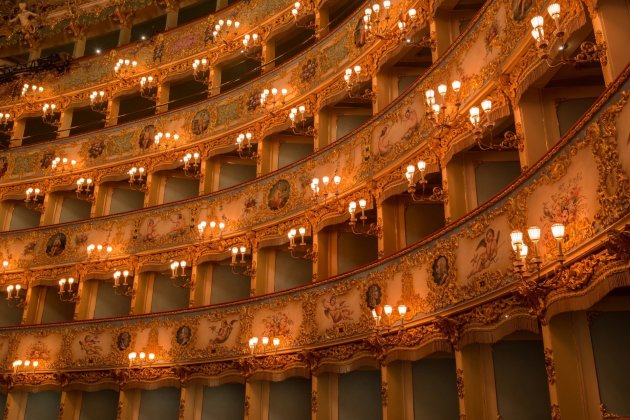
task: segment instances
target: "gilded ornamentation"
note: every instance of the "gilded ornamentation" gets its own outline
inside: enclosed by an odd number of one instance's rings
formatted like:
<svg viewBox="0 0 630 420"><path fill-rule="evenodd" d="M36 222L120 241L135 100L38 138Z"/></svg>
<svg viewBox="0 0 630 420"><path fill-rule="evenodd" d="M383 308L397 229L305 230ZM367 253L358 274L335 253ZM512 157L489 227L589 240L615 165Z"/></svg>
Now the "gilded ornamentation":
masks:
<svg viewBox="0 0 630 420"><path fill-rule="evenodd" d="M388 405L388 386L387 382L383 381L381 384L381 403L382 407L387 407Z"/></svg>
<svg viewBox="0 0 630 420"><path fill-rule="evenodd" d="M458 368L457 370L456 368L456 382L458 398L461 400L464 398L464 376L463 378L464 373L463 369Z"/></svg>
<svg viewBox="0 0 630 420"><path fill-rule="evenodd" d="M553 353L550 348L544 348L544 357L546 373L547 373L547 378L549 385L554 385L556 381L555 367L554 364Z"/></svg>

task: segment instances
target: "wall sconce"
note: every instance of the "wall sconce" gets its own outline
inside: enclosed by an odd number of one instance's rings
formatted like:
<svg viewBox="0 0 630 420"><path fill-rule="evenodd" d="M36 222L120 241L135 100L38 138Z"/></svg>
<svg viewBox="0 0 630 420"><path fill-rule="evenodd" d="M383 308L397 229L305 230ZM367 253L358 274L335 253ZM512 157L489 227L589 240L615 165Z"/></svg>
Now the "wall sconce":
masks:
<svg viewBox="0 0 630 420"><path fill-rule="evenodd" d="M231 250L232 259L231 260L230 266L233 274L237 274L250 277L255 275L255 266L252 260L252 256L248 252L246 246L242 246L238 247L234 246ZM240 258L237 257L240 253Z"/></svg>
<svg viewBox="0 0 630 420"><path fill-rule="evenodd" d="M511 244L516 256L515 267L515 271L519 274L532 274L528 271L527 260L529 250L527 245L523 242L523 232L519 230L515 230L510 233ZM533 245L534 254L530 261L537 273L540 273L540 269L542 261L539 255L538 246L541 236L541 229L537 226L530 226L527 231L529 238ZM551 225L551 231L552 235L557 242L558 248L558 261L562 264L565 259L562 248L562 242L565 236L565 225L558 223Z"/></svg>
<svg viewBox="0 0 630 420"><path fill-rule="evenodd" d="M143 366L150 365L155 361L155 354L151 352L147 354L144 352L137 352L133 351L128 354L129 368L142 368Z"/></svg>
<svg viewBox="0 0 630 420"><path fill-rule="evenodd" d="M308 230L304 227L300 227L297 229L293 228L289 231L287 235L289 240L289 244L288 248L290 252L291 257L297 259L313 260L315 255L314 250L314 246L311 241L311 243L307 243L305 239ZM300 237L300 241L296 243L296 237L299 233Z"/></svg>
<svg viewBox="0 0 630 420"><path fill-rule="evenodd" d="M279 90L275 87L271 89L264 89L260 96L260 102L262 107L268 111L272 111L276 108L283 106L285 103L286 97L288 93L288 88L283 88Z"/></svg>
<svg viewBox="0 0 630 420"><path fill-rule="evenodd" d="M157 99L157 77L149 76L143 76L140 80L140 96L149 100L154 101Z"/></svg>
<svg viewBox="0 0 630 420"><path fill-rule="evenodd" d="M242 41L243 47L240 52L247 57L254 60L259 61L263 58L260 49L262 39L263 38L256 33L250 34L246 34Z"/></svg>
<svg viewBox="0 0 630 420"><path fill-rule="evenodd" d="M313 11L312 5L310 1L306 8L301 6L303 5L299 2L295 2L293 7L291 13L294 19L294 23L296 27L310 29L315 29L316 25L314 19L310 19L305 23L304 23L307 18L312 17Z"/></svg>
<svg viewBox="0 0 630 420"><path fill-rule="evenodd" d="M13 374L24 373L30 372L30 373L34 372L39 365L39 360L23 360L19 359L12 362Z"/></svg>
<svg viewBox="0 0 630 420"><path fill-rule="evenodd" d="M314 136L315 132L314 126L310 124L307 125L306 112L306 108L304 105L300 105L300 106L296 108L292 108L289 114L289 118L291 122L290 128L295 135L308 136Z"/></svg>
<svg viewBox="0 0 630 420"><path fill-rule="evenodd" d="M22 98L27 96L34 100L36 100L42 97L44 91L44 87L40 85L40 86L34 84L30 85L27 83L24 83L21 93Z"/></svg>
<svg viewBox="0 0 630 420"><path fill-rule="evenodd" d="M360 65L356 65L352 68L346 68L344 75L344 80L346 83L346 90L349 98L355 99L372 100L376 99L376 95L371 88L366 88L360 92L362 84L370 80L370 77L362 77L362 69Z"/></svg>
<svg viewBox="0 0 630 420"><path fill-rule="evenodd" d="M257 151L253 146L251 141L253 137L251 133L247 132L248 133L240 133L237 137L236 141L237 151L240 158L245 159L257 159L258 156Z"/></svg>
<svg viewBox="0 0 630 420"><path fill-rule="evenodd" d="M264 336L259 339L258 337L254 337L250 338L248 344L250 351L252 355L263 354L267 353L270 348L276 352L280 344L280 337L273 337L271 340L268 336ZM269 346L271 342L271 347Z"/></svg>
<svg viewBox="0 0 630 420"><path fill-rule="evenodd" d="M550 47L553 42L550 42L546 39L544 31L544 18L540 15L533 17L530 22L533 28L531 32L538 48L539 57L546 62L549 67L554 67L565 64L583 64L600 61L603 65L607 62L605 44L594 43L589 41L583 42L580 46L580 51L572 58L568 58L564 56L565 42L564 38L565 30L561 25L560 18L560 6L557 2L548 6L547 11L554 22L554 34L560 45L561 56L554 62L550 56Z"/></svg>
<svg viewBox="0 0 630 420"><path fill-rule="evenodd" d="M58 293L59 297L62 302L78 302L79 298L78 287L78 282L72 277L67 278L63 278L58 281L59 287ZM75 289L75 284L77 285Z"/></svg>
<svg viewBox="0 0 630 420"><path fill-rule="evenodd" d="M70 160L66 157L62 158L58 156L51 162L51 171L57 171L63 173L68 169L71 173L73 171L77 163L75 159Z"/></svg>
<svg viewBox="0 0 630 420"><path fill-rule="evenodd" d="M116 294L122 296L132 296L134 292L133 287L133 274L128 270L116 270L113 275L114 282L113 287ZM127 282L131 275L132 282Z"/></svg>
<svg viewBox="0 0 630 420"><path fill-rule="evenodd" d="M134 166L128 172L129 177L128 182L130 186L145 192L147 185L147 175L144 167L140 167L138 168Z"/></svg>
<svg viewBox="0 0 630 420"><path fill-rule="evenodd" d="M105 91L93 91L90 95L90 106L93 111L103 114L107 113L108 104L108 100Z"/></svg>
<svg viewBox="0 0 630 420"><path fill-rule="evenodd" d="M217 222L213 220L208 223L204 220L197 225L197 233L200 239L205 239L208 234L208 238L212 238L218 230L218 236L220 239L225 228L225 223L222 221L217 223Z"/></svg>
<svg viewBox="0 0 630 420"><path fill-rule="evenodd" d="M88 259L92 258L99 259L105 259L109 257L113 250L113 246L109 245L100 244L100 243L98 244L91 244L86 247L87 255Z"/></svg>
<svg viewBox="0 0 630 420"><path fill-rule="evenodd" d="M366 33L380 39L385 39L389 34L389 22L391 18L389 13L391 6L391 1L385 0L382 4L376 3L365 9L363 19L363 27ZM381 11L381 6L382 8L385 11Z"/></svg>
<svg viewBox="0 0 630 420"><path fill-rule="evenodd" d="M129 78L135 74L138 62L134 60L120 58L114 67L115 75L123 79Z"/></svg>
<svg viewBox="0 0 630 420"><path fill-rule="evenodd" d="M26 195L25 202L27 208L41 212L45 211L44 210L44 206L45 194L38 188L28 188L26 191Z"/></svg>
<svg viewBox="0 0 630 420"><path fill-rule="evenodd" d="M179 261L174 261L170 264L172 285L184 288L190 288L192 285L191 279L192 280L191 276L186 273L187 262L184 260Z"/></svg>
<svg viewBox="0 0 630 420"><path fill-rule="evenodd" d="M367 206L367 199L360 199L358 203L360 214L359 218L356 217L357 207L357 202L353 201L349 203L348 211L350 215L349 225L353 234L367 236L374 236L381 237L381 226L377 223L374 222L367 224L368 217L364 214ZM360 221L360 224L356 223Z"/></svg>
<svg viewBox="0 0 630 420"><path fill-rule="evenodd" d="M154 137L154 146L158 151L161 145L165 145L165 148L171 147L175 148L178 144L177 143L180 138L179 134L175 132L174 133L168 132L158 132Z"/></svg>
<svg viewBox="0 0 630 420"><path fill-rule="evenodd" d="M214 25L214 29L212 33L213 37L212 42L216 43L220 41L227 44L231 41L237 36L240 23L239 21L233 21L230 19L225 20L221 19Z"/></svg>
<svg viewBox="0 0 630 420"><path fill-rule="evenodd" d="M435 49L435 41L429 35L418 37L417 28L420 22L424 21L424 19L418 19L417 10L412 8L411 7L403 18L398 21L398 26L400 37L407 46L412 46L422 48L428 48Z"/></svg>
<svg viewBox="0 0 630 420"><path fill-rule="evenodd" d="M310 186L312 194L313 201L318 201L320 197L326 200L331 194L336 198L339 194L339 186L341 181L341 177L335 174L332 179L333 181L332 187L330 184L330 177L326 176L322 176L320 184L320 179L316 177L312 179Z"/></svg>
<svg viewBox="0 0 630 420"><path fill-rule="evenodd" d="M23 308L25 305L25 296L21 292L22 290L26 290L26 287L22 288L21 284L14 284L16 285L11 284L6 287L7 295L7 300L10 305L14 304L17 308Z"/></svg>
<svg viewBox="0 0 630 420"><path fill-rule="evenodd" d="M199 152L194 152L192 153L188 153L182 158L181 162L183 162L183 168L184 174L193 178L199 178L201 174L201 165L200 156Z"/></svg>
<svg viewBox="0 0 630 420"><path fill-rule="evenodd" d="M379 334L383 329L387 330L391 329L397 321L394 319L393 312L393 307L387 304L385 305L378 305L371 311L374 322L375 330ZM397 306L398 320L399 321L401 330L404 326L405 317L408 311L408 306L401 304Z"/></svg>
<svg viewBox="0 0 630 420"><path fill-rule="evenodd" d="M499 143L495 144L492 142L493 138L493 129L495 125L494 121L490 119L490 113L492 109L492 103L490 99L487 99L481 102L481 110L483 110L483 115L485 115L485 121L482 121L482 117L480 113L480 108L475 106L470 108L469 113L469 119L473 136L480 150L484 151L489 150L495 150L518 149L522 148L520 139L513 131L505 131L503 140ZM488 130L490 139L490 143L483 143L484 130Z"/></svg>
<svg viewBox="0 0 630 420"><path fill-rule="evenodd" d="M425 98L426 104L425 115L433 124L438 129L451 129L459 116L458 110L461 105L460 91L462 83L456 80L452 82L451 86L455 97L451 106L447 102L447 94L448 88L446 84L442 84L438 86L437 91L441 99L439 104L437 103L434 89L429 89L425 91ZM452 112L449 112L449 108L451 108Z"/></svg>
<svg viewBox="0 0 630 420"><path fill-rule="evenodd" d="M59 127L61 123L61 111L55 103L45 103L42 107L42 119L45 124L56 127Z"/></svg>
<svg viewBox="0 0 630 420"><path fill-rule="evenodd" d="M84 179L86 178L81 178L76 181L77 187L75 191L78 199L90 201L94 200L94 189L95 187L92 179L90 178Z"/></svg>
<svg viewBox="0 0 630 420"><path fill-rule="evenodd" d="M203 58L201 59L195 59L192 64L193 73L193 77L195 81L207 84L209 83L209 78L210 68L208 59Z"/></svg>
<svg viewBox="0 0 630 420"><path fill-rule="evenodd" d="M10 113L4 113L0 112L0 132L7 134L11 132L13 128L13 121L12 117Z"/></svg>

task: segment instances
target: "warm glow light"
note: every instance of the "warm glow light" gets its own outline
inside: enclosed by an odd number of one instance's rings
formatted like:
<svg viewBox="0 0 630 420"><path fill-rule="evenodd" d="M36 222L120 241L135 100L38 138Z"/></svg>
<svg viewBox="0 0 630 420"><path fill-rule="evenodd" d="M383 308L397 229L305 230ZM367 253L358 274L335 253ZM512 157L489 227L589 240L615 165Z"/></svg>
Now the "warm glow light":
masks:
<svg viewBox="0 0 630 420"><path fill-rule="evenodd" d="M564 225L560 223L556 223L551 226L552 235L553 235L556 240L561 240L564 238L565 234L565 227Z"/></svg>
<svg viewBox="0 0 630 420"><path fill-rule="evenodd" d="M530 226L527 231L528 231L528 235L531 241L536 242L540 239L541 233L541 229L537 226Z"/></svg>
<svg viewBox="0 0 630 420"><path fill-rule="evenodd" d="M522 232L518 230L513 230L510 235L512 243L512 244L517 245L522 244L523 242L523 234Z"/></svg>

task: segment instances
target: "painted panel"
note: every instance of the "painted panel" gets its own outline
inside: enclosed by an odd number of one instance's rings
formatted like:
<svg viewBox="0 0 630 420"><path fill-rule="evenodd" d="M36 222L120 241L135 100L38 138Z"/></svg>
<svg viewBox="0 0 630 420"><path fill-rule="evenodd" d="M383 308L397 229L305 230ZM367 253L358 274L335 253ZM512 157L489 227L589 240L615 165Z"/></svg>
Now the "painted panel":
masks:
<svg viewBox="0 0 630 420"><path fill-rule="evenodd" d="M311 380L303 378L291 378L280 382L271 382L269 393L269 420L286 420L309 419L311 414Z"/></svg>

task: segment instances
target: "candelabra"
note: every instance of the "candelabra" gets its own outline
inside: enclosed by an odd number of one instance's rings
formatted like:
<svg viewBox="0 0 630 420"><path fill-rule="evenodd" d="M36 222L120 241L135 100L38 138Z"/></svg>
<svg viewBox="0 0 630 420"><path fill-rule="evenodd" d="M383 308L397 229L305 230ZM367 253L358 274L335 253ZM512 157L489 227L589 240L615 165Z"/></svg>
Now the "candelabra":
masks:
<svg viewBox="0 0 630 420"><path fill-rule="evenodd" d="M44 209L45 194L43 194L39 188L28 188L26 191L26 195L25 202L27 208L35 210L42 212Z"/></svg>
<svg viewBox="0 0 630 420"><path fill-rule="evenodd" d="M212 33L212 42L216 43L220 41L227 44L233 40L237 36L240 23L239 21L233 21L230 19L225 20L221 19L214 25L214 29Z"/></svg>
<svg viewBox="0 0 630 420"><path fill-rule="evenodd" d="M404 304L400 304L397 308L398 316L398 320L394 319L393 308L391 305L386 304L384 305L379 305L372 309L371 311L374 322L375 332L378 333L389 330L399 321L401 330L404 326L405 317L408 311L408 307Z"/></svg>
<svg viewBox="0 0 630 420"><path fill-rule="evenodd" d="M11 132L13 127L13 121L12 117L10 113L4 113L0 112L0 132L3 133L7 134Z"/></svg>
<svg viewBox="0 0 630 420"><path fill-rule="evenodd" d="M88 259L105 259L109 257L113 250L113 248L111 245L103 244L91 244L86 247L87 255Z"/></svg>
<svg viewBox="0 0 630 420"><path fill-rule="evenodd" d="M210 82L209 78L210 70L209 61L205 57L201 59L195 59L192 64L193 74L193 78L197 81L206 84Z"/></svg>
<svg viewBox="0 0 630 420"><path fill-rule="evenodd" d="M251 141L252 139L252 134L248 132L246 133L240 133L237 137L236 141L237 151L240 158L245 159L257 159L258 155L257 152L257 148L255 148Z"/></svg>
<svg viewBox="0 0 630 420"><path fill-rule="evenodd" d="M94 184L91 178L84 179L86 178L81 178L76 181L77 187L75 191L78 199L92 201L94 198Z"/></svg>
<svg viewBox="0 0 630 420"><path fill-rule="evenodd" d="M370 77L362 77L362 69L360 65L356 65L352 68L346 68L344 75L344 80L346 84L346 90L349 98L367 100L374 100L376 96L372 89L368 87L362 90L362 85L370 80Z"/></svg>
<svg viewBox="0 0 630 420"><path fill-rule="evenodd" d="M473 136L480 150L491 150L521 149L521 144L520 140L514 132L506 131L502 141L499 143L493 143L493 129L495 125L494 121L490 117L490 113L492 109L492 103L489 98L481 102L481 109L485 118L480 115L480 108L475 106L470 108L469 113L469 119ZM483 142L484 137L484 133L487 129L489 133L490 143Z"/></svg>
<svg viewBox="0 0 630 420"><path fill-rule="evenodd" d="M250 34L246 34L242 41L243 46L240 52L247 57L259 61L262 59L262 54L260 50L262 39L257 33Z"/></svg>
<svg viewBox="0 0 630 420"><path fill-rule="evenodd" d="M116 294L122 296L132 296L134 292L133 287L133 274L128 270L116 270L113 275L114 282L113 287ZM127 281L131 278L131 282Z"/></svg>
<svg viewBox="0 0 630 420"><path fill-rule="evenodd" d="M144 98L154 101L157 99L157 79L152 76L143 76L140 80L140 95Z"/></svg>
<svg viewBox="0 0 630 420"><path fill-rule="evenodd" d="M460 117L459 108L461 105L460 91L462 83L456 80L451 85L454 97L453 103L449 105L447 102L447 94L448 88L446 84L439 85L437 89L440 99L439 104L436 100L435 92L432 88L425 91L426 110L425 109L426 116L433 124L436 129L441 130L452 128Z"/></svg>
<svg viewBox="0 0 630 420"><path fill-rule="evenodd" d="M314 244L306 242L306 238L307 230L305 227L300 227L297 229L293 228L289 231L287 235L289 240L289 244L288 248L290 252L291 257L298 259L313 260L315 256L314 248ZM296 243L296 238L299 232L300 237L300 241Z"/></svg>
<svg viewBox="0 0 630 420"><path fill-rule="evenodd" d="M262 107L268 111L272 112L277 108L282 107L285 103L286 97L288 93L288 88L283 88L279 90L275 87L271 89L264 89L260 96L260 103Z"/></svg>
<svg viewBox="0 0 630 420"><path fill-rule="evenodd" d="M154 137L154 141L153 145L158 151L162 145L166 148L171 147L176 148L180 138L179 134L175 132L174 133L168 132L158 132Z"/></svg>
<svg viewBox="0 0 630 420"><path fill-rule="evenodd" d="M226 225L223 221L217 222L213 220L208 223L203 219L196 227L199 238L203 240L204 239L211 238L215 235L218 229L218 237L221 238Z"/></svg>
<svg viewBox="0 0 630 420"><path fill-rule="evenodd" d="M523 232L519 230L513 230L510 235L512 248L515 253L516 260L514 263L516 273L523 275L528 275L533 273L529 270L527 258L529 253L529 247L524 243L523 236ZM529 264L534 268L535 272L539 274L542 262L542 260L539 255L538 246L541 236L541 229L537 226L530 226L527 230L528 236L533 246L533 257L529 260ZM565 236L565 225L558 223L551 225L551 231L552 235L557 242L558 250L557 260L562 264L565 259L562 248L562 243Z"/></svg>
<svg viewBox="0 0 630 420"><path fill-rule="evenodd" d="M304 105L300 105L300 106L296 108L292 108L289 114L289 118L291 122L290 128L295 135L308 136L314 136L315 133L314 126L310 124L307 124L306 112L306 108Z"/></svg>
<svg viewBox="0 0 630 420"><path fill-rule="evenodd" d="M367 236L374 236L381 237L381 227L379 223L375 222L368 223L368 217L365 213L367 206L367 199L359 199L358 204L360 211L360 215L357 220L357 202L353 201L349 203L348 211L350 215L349 225L353 234Z"/></svg>
<svg viewBox="0 0 630 420"><path fill-rule="evenodd" d="M190 288L192 285L192 276L186 273L187 262L184 260L179 261L173 261L170 266L171 272L171 276L172 284L179 287L186 288Z"/></svg>
<svg viewBox="0 0 630 420"><path fill-rule="evenodd" d="M336 198L339 194L339 186L341 182L341 177L335 174L332 178L333 182L331 187L329 176L323 176L320 184L320 179L316 177L312 179L310 186L311 190L311 197L313 201L319 201L321 197L326 201L331 195Z"/></svg>
<svg viewBox="0 0 630 420"><path fill-rule="evenodd" d="M182 169L183 169L185 175L195 178L199 178L201 175L201 163L200 156L199 152L194 152L192 153L187 153L182 159L183 165Z"/></svg>
<svg viewBox="0 0 630 420"><path fill-rule="evenodd" d="M90 106L93 111L103 114L107 113L108 104L108 100L105 91L93 91L90 95Z"/></svg>
<svg viewBox="0 0 630 420"><path fill-rule="evenodd" d="M75 167L77 162L74 159L70 160L65 157L62 158L57 156L53 160L50 167L52 172L59 172L63 173L67 170L71 172Z"/></svg>
<svg viewBox="0 0 630 420"><path fill-rule="evenodd" d="M61 118L60 111L55 103L45 103L42 107L42 119L45 124L57 127L59 127L61 123Z"/></svg>
<svg viewBox="0 0 630 420"><path fill-rule="evenodd" d="M134 166L128 172L129 177L128 182L130 186L145 192L147 185L147 177L146 172L144 167L140 167L138 168Z"/></svg>
<svg viewBox="0 0 630 420"><path fill-rule="evenodd" d="M400 39L404 42L405 45L423 48L429 47L433 49L435 47L435 43L430 35L423 36L419 36L418 32L418 28L423 19L418 19L418 17L416 9L411 8L404 17L399 20L398 25Z"/></svg>
<svg viewBox="0 0 630 420"><path fill-rule="evenodd" d="M304 28L309 29L316 29L316 24L313 18L313 12L312 7L308 7L304 8L300 2L295 2L293 7L291 13L294 19L294 23L296 27Z"/></svg>
<svg viewBox="0 0 630 420"><path fill-rule="evenodd" d="M72 277L67 278L63 278L58 281L59 289L58 294L61 301L66 302L77 302L79 299L78 286L78 282ZM75 284L77 285L75 288Z"/></svg>
<svg viewBox="0 0 630 420"><path fill-rule="evenodd" d="M550 67L554 67L565 64L570 64L574 65L590 63L599 61L603 64L607 62L606 55L606 48L604 44L595 43L588 41L583 42L580 46L579 52L573 57L568 58L564 56L565 46L565 30L561 23L560 14L561 9L559 3L553 3L548 6L547 11L554 23L554 35L559 44L560 57L552 58L550 49L555 41L549 41L545 36L543 16L539 15L532 18L531 23L533 29L531 33L537 45L539 57Z"/></svg>
<svg viewBox="0 0 630 420"><path fill-rule="evenodd" d="M280 337L275 337L271 338L264 336L259 339L258 337L251 337L249 340L248 345L252 356L259 355L264 355L271 348L276 352L280 344ZM271 342L271 347L269 346Z"/></svg>
<svg viewBox="0 0 630 420"><path fill-rule="evenodd" d="M121 78L124 79L131 77L135 74L138 62L134 60L120 58L117 62L114 67L115 75Z"/></svg>
<svg viewBox="0 0 630 420"><path fill-rule="evenodd" d="M12 361L13 374L24 373L28 372L33 373L39 365L39 360L31 360L27 359L25 360L19 359Z"/></svg>
<svg viewBox="0 0 630 420"><path fill-rule="evenodd" d="M232 259L231 260L230 266L233 274L237 274L245 276L251 276L255 275L255 265L250 254L248 254L247 247L243 246L238 247L234 246L231 250ZM240 258L237 257L240 253Z"/></svg>
<svg viewBox="0 0 630 420"><path fill-rule="evenodd" d="M13 304L17 307L20 308L24 307L25 303L25 296L21 292L22 290L26 290L26 287L22 288L21 284L14 284L16 285L11 284L6 287L7 295L7 300L10 305Z"/></svg>
<svg viewBox="0 0 630 420"><path fill-rule="evenodd" d="M30 85L27 83L25 83L22 88L21 95L23 97L27 96L34 100L40 99L42 96L44 91L44 87L33 84L34 85Z"/></svg>
<svg viewBox="0 0 630 420"><path fill-rule="evenodd" d="M373 36L381 39L385 39L391 37L391 28L390 21L392 17L390 15L391 1L385 0L382 4L376 3L364 10L363 23L363 28L367 35Z"/></svg>
<svg viewBox="0 0 630 420"><path fill-rule="evenodd" d="M129 368L141 368L146 365L151 365L155 360L155 354L151 352L147 354L144 352L137 352L133 351L128 354Z"/></svg>
<svg viewBox="0 0 630 420"><path fill-rule="evenodd" d="M426 161L422 160L417 162L417 166L419 175L419 180L416 180L416 165L409 165L406 169L405 176L408 182L407 192L408 192L414 202L437 201L441 201L442 194L441 193L442 189L439 187L434 187L432 195L426 197L425 192L426 186L428 182L425 177L426 167ZM421 194L417 194L417 184L419 184L422 189Z"/></svg>

